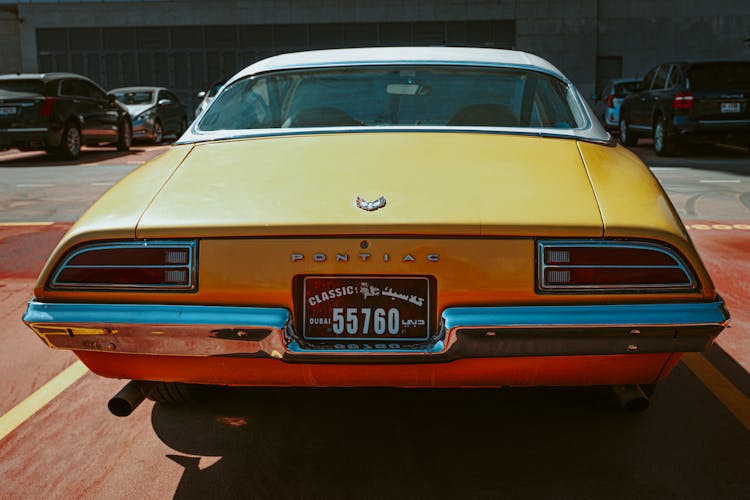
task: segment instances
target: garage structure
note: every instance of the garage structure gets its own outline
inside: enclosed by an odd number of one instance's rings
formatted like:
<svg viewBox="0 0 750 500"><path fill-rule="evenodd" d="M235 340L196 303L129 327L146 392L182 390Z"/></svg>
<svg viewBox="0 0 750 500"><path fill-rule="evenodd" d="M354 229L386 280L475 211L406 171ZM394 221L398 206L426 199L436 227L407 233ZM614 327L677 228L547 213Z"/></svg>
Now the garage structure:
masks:
<svg viewBox="0 0 750 500"><path fill-rule="evenodd" d="M175 91L190 108L194 108L196 89L204 89L212 82L225 79L255 61L280 53L318 49L367 46L452 45L513 48L515 40L515 22L511 20L491 21L419 22L387 23L336 23L268 25L198 26L170 26L138 28L43 28L37 30L38 69L43 72L68 71L87 75L108 89L124 86L139 85L165 86Z"/></svg>
<svg viewBox="0 0 750 500"><path fill-rule="evenodd" d="M176 91L192 111L197 103L196 93L257 60L277 53L323 48L399 45L447 45L510 48L528 51L548 59L570 77L586 96L598 90L611 78L642 75L653 65L671 59L727 59L750 58L750 2L743 0L628 0L415 0L407 3L402 0L215 0L208 2L197 0L0 0L0 72L72 71L86 75L108 88L136 85L166 86Z"/></svg>

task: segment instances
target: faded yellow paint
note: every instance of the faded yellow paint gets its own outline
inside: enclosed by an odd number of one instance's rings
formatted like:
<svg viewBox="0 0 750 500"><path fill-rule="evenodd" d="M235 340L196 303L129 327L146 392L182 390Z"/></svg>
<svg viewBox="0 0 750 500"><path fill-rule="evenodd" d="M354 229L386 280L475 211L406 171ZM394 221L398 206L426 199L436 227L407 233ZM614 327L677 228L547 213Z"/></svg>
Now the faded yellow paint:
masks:
<svg viewBox="0 0 750 500"><path fill-rule="evenodd" d="M345 134L308 135L240 140L197 145L141 219L136 233L140 237L203 235L209 237L296 235L406 234L415 235L494 235L513 236L538 235L601 236L601 217L575 141L491 134L423 133L353 133ZM357 195L371 201L385 195L387 207L370 213L354 206Z"/></svg>
<svg viewBox="0 0 750 500"><path fill-rule="evenodd" d="M702 286L705 297L713 297L715 293L714 286L677 213L657 179L635 154L622 146L609 147L583 142L579 142L580 149L592 182L601 211L604 227L604 236L610 238L639 238L665 242L677 249L685 256L695 271Z"/></svg>
<svg viewBox="0 0 750 500"><path fill-rule="evenodd" d="M716 295L711 281L672 207L655 178L639 160L623 148L558 139L480 133L387 133L329 134L245 139L177 147L135 171L101 198L67 234L50 259L53 264L74 244L101 239L160 238L200 238L198 288L195 293L150 292L50 291L43 287L53 267L48 263L34 291L39 300L144 303L183 304L269 305L293 308L292 284L295 276L309 274L393 274L428 275L436 277L438 308L461 305L649 302L696 299L696 293L569 295L538 294L535 287L535 237L631 238L664 241L681 251L696 270L704 299ZM369 213L354 207L357 195L372 200L385 195L387 206ZM361 240L368 239L371 259L361 260ZM310 256L318 251L328 255L326 262L313 262ZM440 254L440 262L425 261L426 253ZM291 253L303 253L307 259L292 263ZM404 254L415 254L416 262L401 262ZM347 262L335 259L337 253L350 255ZM382 260L384 252L392 256L388 263Z"/></svg>

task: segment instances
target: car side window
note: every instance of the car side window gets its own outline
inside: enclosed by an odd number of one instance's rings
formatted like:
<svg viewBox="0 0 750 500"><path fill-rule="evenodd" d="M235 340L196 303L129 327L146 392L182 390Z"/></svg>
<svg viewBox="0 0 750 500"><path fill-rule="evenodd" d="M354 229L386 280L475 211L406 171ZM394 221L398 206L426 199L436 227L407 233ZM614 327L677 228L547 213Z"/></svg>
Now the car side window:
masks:
<svg viewBox="0 0 750 500"><path fill-rule="evenodd" d="M85 81L81 81L81 83L85 89L86 93L85 95L89 97L89 98L101 100L105 99L105 95L103 91L102 91L94 85L90 83Z"/></svg>
<svg viewBox="0 0 750 500"><path fill-rule="evenodd" d="M673 88L680 84L681 80L681 73L679 67L676 65L672 65L668 79L666 87L669 88Z"/></svg>
<svg viewBox="0 0 750 500"><path fill-rule="evenodd" d="M643 81L643 90L647 90L651 88L651 84L658 68L655 68L651 70L644 76Z"/></svg>
<svg viewBox="0 0 750 500"><path fill-rule="evenodd" d="M667 73L668 68L669 70L669 65L663 65L658 68L655 76L651 86L651 90L660 90L664 88L666 83Z"/></svg>

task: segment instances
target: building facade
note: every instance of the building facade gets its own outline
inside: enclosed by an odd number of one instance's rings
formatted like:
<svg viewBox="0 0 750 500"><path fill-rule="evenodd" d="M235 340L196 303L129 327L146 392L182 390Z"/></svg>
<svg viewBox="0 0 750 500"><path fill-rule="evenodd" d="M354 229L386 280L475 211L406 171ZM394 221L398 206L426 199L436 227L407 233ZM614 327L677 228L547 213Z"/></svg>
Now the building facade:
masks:
<svg viewBox="0 0 750 500"><path fill-rule="evenodd" d="M70 71L87 75L107 89L132 85L157 85L172 88L192 108L196 103L196 93L257 60L277 53L324 48L401 45L446 45L509 48L535 53L549 60L573 80L585 96L593 93L612 77L643 75L651 66L670 59L750 59L750 3L746 0L305 0L134 0L130 1L82 0L0 0L0 73Z"/></svg>

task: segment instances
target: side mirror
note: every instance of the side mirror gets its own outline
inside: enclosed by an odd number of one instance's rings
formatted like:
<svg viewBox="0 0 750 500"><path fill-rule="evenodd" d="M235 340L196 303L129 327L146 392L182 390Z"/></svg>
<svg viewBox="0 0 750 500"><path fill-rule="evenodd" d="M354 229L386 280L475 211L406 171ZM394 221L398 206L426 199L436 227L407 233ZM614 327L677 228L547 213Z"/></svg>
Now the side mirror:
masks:
<svg viewBox="0 0 750 500"><path fill-rule="evenodd" d="M169 99L162 99L158 101L158 105L160 106L164 106L172 104L172 101Z"/></svg>
<svg viewBox="0 0 750 500"><path fill-rule="evenodd" d="M197 93L197 96L199 99L203 99L206 95L206 91L201 91Z"/></svg>

